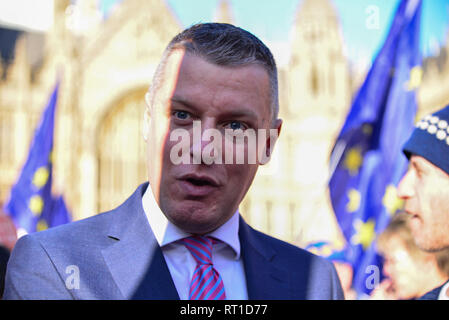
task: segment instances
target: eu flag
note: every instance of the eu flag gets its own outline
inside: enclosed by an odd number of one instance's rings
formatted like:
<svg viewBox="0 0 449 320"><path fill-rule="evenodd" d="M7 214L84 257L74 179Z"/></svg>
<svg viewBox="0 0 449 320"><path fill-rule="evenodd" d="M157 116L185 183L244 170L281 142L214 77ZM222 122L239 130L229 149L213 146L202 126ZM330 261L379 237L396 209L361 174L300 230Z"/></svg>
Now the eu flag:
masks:
<svg viewBox="0 0 449 320"><path fill-rule="evenodd" d="M62 197L54 198L51 193L52 179L52 158L54 127L55 110L57 102L59 83L57 83L49 100L38 128L36 129L34 138L32 142L28 157L17 182L13 187L9 199L4 208L5 212L10 215L18 231L28 233L43 230L70 221L70 215L66 207Z"/></svg>
<svg viewBox="0 0 449 320"><path fill-rule="evenodd" d="M353 266L354 272L353 287L360 295L369 293L376 285L381 276L381 259L376 253L374 242L375 236L385 228L393 214L402 208L402 204L396 196L396 187L407 166L407 162L401 151L402 146L412 131L417 106L416 91L422 78L421 60L419 48L419 31L421 11L421 0L402 0L398 7L387 37L354 101L334 147L331 158L331 178L329 184L331 200L339 225L346 240L345 259Z"/></svg>

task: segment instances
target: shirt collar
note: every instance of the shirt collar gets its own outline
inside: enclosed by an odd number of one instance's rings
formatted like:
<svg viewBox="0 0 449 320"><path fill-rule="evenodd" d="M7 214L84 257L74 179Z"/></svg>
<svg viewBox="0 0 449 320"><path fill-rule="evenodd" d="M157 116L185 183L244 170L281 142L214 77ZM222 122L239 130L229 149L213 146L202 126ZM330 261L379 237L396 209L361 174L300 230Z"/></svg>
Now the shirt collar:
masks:
<svg viewBox="0 0 449 320"><path fill-rule="evenodd" d="M439 295L438 300L449 300L449 295L447 294L449 290L449 280L442 288L440 291Z"/></svg>
<svg viewBox="0 0 449 320"><path fill-rule="evenodd" d="M142 197L142 205L149 224L153 232L160 247L163 247L184 238L192 235L187 233L176 226L167 219L155 199L150 184ZM225 243L232 248L235 254L235 260L239 259L240 255L240 243L238 235L239 221L239 210L237 210L230 219L217 229L207 235L215 238Z"/></svg>

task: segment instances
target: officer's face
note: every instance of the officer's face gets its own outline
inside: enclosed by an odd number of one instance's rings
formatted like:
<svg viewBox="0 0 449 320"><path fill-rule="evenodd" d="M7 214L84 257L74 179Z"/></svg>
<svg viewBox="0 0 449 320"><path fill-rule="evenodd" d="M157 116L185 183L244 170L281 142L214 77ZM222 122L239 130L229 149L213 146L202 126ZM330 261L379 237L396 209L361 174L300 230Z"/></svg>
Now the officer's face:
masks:
<svg viewBox="0 0 449 320"><path fill-rule="evenodd" d="M421 252L414 255L400 236L392 235L384 245L382 254L384 258L383 272L390 280L395 294L398 299L410 299L418 297L426 293L425 289L423 293L423 288L428 287L428 279L422 274L432 268L434 261L433 254Z"/></svg>
<svg viewBox="0 0 449 320"><path fill-rule="evenodd" d="M433 251L449 247L449 175L422 157L413 155L410 160L410 165L407 172L400 182L397 195L405 201L405 211L411 215L410 226L417 244L422 250Z"/></svg>

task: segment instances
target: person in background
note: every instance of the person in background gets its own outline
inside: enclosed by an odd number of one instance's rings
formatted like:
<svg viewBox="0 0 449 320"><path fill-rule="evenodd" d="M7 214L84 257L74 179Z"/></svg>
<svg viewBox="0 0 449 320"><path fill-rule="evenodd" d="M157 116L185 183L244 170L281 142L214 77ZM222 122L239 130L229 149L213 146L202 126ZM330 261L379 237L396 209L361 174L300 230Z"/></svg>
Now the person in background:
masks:
<svg viewBox="0 0 449 320"><path fill-rule="evenodd" d="M386 277L381 283L378 288L374 290L371 296L372 299L386 300L407 299L417 299L434 288L440 286L449 279L449 251L448 249L433 253L424 251L419 248L415 242L409 224L409 218L406 213L401 213L395 214L386 229L379 236L377 242L377 247L380 253L384 258L383 272Z"/></svg>
<svg viewBox="0 0 449 320"><path fill-rule="evenodd" d="M16 230L14 225L10 217L5 214L2 209L3 205L0 201L0 299L2 298L4 290L6 270L7 268L7 263L9 259L11 251L14 245L17 240Z"/></svg>
<svg viewBox="0 0 449 320"><path fill-rule="evenodd" d="M420 249L430 252L438 251L449 247L449 127L449 105L444 108L427 116L418 122L411 136L404 146L403 151L410 163L408 170L400 182L398 188L398 197L404 200L404 211L410 215L410 227L416 243ZM423 299L449 299L449 281L433 290Z"/></svg>

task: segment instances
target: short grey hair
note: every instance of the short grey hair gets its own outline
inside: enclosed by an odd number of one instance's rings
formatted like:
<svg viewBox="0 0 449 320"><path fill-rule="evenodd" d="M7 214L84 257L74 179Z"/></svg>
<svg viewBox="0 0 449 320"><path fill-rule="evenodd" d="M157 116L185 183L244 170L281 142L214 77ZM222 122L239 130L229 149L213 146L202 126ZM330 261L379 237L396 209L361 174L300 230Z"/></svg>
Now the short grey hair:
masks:
<svg viewBox="0 0 449 320"><path fill-rule="evenodd" d="M201 23L192 26L175 36L168 45L165 50L153 78L149 91L151 101L151 105L155 95L163 80L163 74L167 60L172 52L178 49L184 49L189 53L197 56L203 58L210 63L227 67L234 67L252 65L260 65L266 70L269 77L270 85L270 102L273 120L278 119L279 107L278 84L278 74L275 60L271 52L265 44L255 36L249 32L233 25L224 23Z"/></svg>

